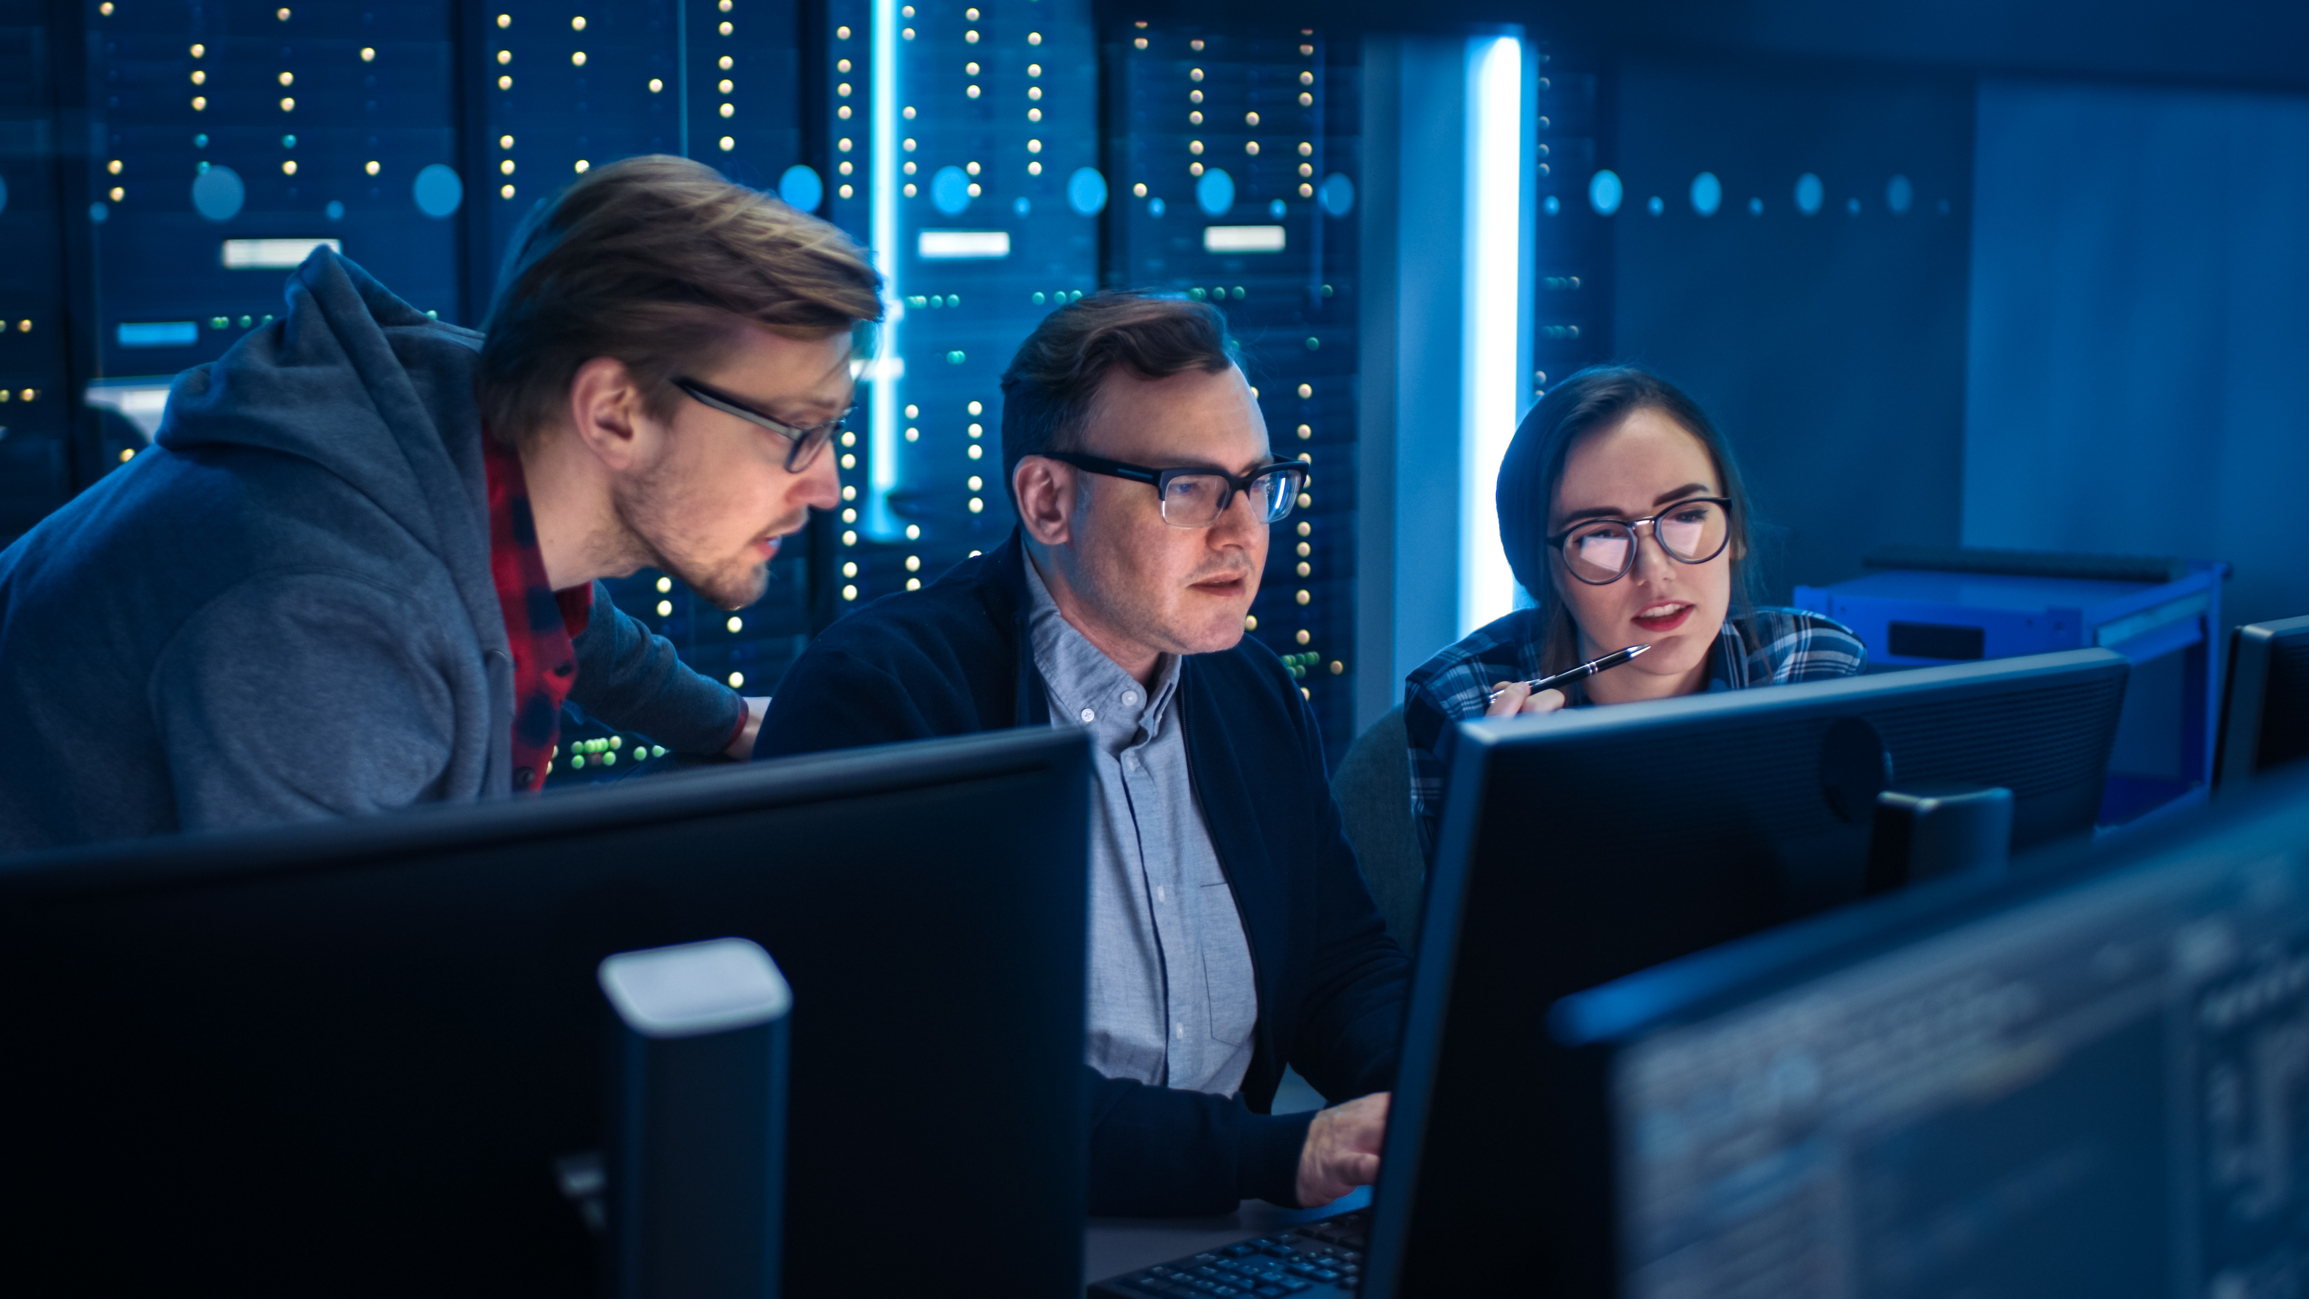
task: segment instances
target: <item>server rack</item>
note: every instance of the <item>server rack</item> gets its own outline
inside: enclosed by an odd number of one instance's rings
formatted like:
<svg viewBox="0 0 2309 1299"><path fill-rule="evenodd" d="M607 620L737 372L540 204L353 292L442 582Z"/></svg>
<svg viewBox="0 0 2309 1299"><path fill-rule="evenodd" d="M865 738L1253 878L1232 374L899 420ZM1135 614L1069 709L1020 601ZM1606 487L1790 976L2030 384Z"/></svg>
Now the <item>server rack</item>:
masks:
<svg viewBox="0 0 2309 1299"><path fill-rule="evenodd" d="M1353 739L1357 421L1356 179L1360 174L1358 43L1333 40L1315 29L1227 30L1134 20L1105 40L1108 165L1119 191L1108 218L1108 283L1174 293L1221 307L1245 349L1245 364L1277 454L1296 457L1311 466L1311 480L1291 518L1273 531L1266 571L1245 628L1281 655L1314 710L1333 764Z"/></svg>

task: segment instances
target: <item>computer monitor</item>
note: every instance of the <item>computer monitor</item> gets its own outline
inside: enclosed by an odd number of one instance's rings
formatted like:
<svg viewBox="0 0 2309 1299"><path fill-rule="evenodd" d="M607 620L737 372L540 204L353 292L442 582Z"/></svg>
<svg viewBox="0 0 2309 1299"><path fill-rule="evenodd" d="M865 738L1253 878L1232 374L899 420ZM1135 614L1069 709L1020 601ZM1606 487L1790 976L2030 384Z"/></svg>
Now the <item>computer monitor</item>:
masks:
<svg viewBox="0 0 2309 1299"><path fill-rule="evenodd" d="M1861 897L1877 792L1965 783L2011 789L2015 851L2091 832L2128 673L2124 658L2106 650L2052 654L1461 725L1411 992L1402 1059L1376 1194L1366 1294L1423 1294L1513 1271L1544 1278L1553 1246L1549 1211L1530 1192L1553 1153L1541 1118L1552 1098L1535 1027L1556 998Z"/></svg>
<svg viewBox="0 0 2309 1299"><path fill-rule="evenodd" d="M2214 777L2217 786L2228 787L2309 755L2309 615L2266 623L2241 626L2233 630Z"/></svg>
<svg viewBox="0 0 2309 1299"><path fill-rule="evenodd" d="M0 869L0 1106L10 1117L0 1160L0 1277L69 1276L74 1291L580 1295L596 1290L596 1245L556 1183L557 1160L603 1148L611 1013L596 980L605 955L695 940L746 937L771 953L792 988L783 1273L788 1294L946 1293L959 1276L996 1268L1005 1294L1078 1295L1089 1128L1080 1077L1084 996L1088 755L1079 734L1028 730L676 774L580 793L283 830L43 855Z"/></svg>
<svg viewBox="0 0 2309 1299"><path fill-rule="evenodd" d="M2228 1298L2290 1292L2299 1278L2309 1189L2309 777L2286 776L2287 789L2108 846L2101 859L1983 887L1916 890L1661 967L1556 1003L1546 1026L1556 1074L1566 1078L1559 1202L1591 1211L1566 1237L1574 1279L1559 1294L1644 1299L1689 1295L2198 1295Z"/></svg>

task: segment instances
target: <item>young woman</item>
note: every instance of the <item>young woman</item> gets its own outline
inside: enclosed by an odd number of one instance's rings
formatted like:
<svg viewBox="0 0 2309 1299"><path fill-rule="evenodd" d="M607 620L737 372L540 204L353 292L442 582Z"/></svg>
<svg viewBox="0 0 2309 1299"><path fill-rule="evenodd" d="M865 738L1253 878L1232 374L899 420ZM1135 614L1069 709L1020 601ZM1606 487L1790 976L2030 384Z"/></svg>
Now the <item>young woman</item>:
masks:
<svg viewBox="0 0 2309 1299"><path fill-rule="evenodd" d="M1496 492L1501 539L1515 576L1537 604L1490 623L1432 658L1408 676L1404 718L1410 746L1414 811L1426 854L1434 854L1448 754L1439 747L1456 721L1845 676L1865 668L1866 649L1849 630L1819 615L1787 608L1757 607L1750 597L1749 503L1728 446L1696 403L1667 381L1631 367L1590 367L1550 391L1521 424L1503 461ZM1522 683L1639 643L1652 647L1644 656L1561 689L1533 693Z"/></svg>

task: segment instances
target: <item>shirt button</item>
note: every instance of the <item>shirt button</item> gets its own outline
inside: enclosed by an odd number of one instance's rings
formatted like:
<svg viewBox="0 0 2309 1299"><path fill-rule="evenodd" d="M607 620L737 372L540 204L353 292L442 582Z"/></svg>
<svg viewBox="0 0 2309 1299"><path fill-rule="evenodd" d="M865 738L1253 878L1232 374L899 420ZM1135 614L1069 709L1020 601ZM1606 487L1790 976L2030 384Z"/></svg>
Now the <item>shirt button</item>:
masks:
<svg viewBox="0 0 2309 1299"><path fill-rule="evenodd" d="M1183 1022L1174 1023L1174 1031L1177 1038L1183 1041L1186 1034L1185 1026Z"/></svg>
<svg viewBox="0 0 2309 1299"><path fill-rule="evenodd" d="M1127 706L1136 705L1138 702L1138 694L1134 691L1125 691L1121 697L1122 703Z"/></svg>
<svg viewBox="0 0 2309 1299"><path fill-rule="evenodd" d="M1080 711L1079 716L1081 721L1086 724L1094 722L1097 718L1094 710L1089 708L1085 708Z"/></svg>
<svg viewBox="0 0 2309 1299"><path fill-rule="evenodd" d="M529 767L520 767L514 774L514 786L519 789L529 789L535 782L535 771Z"/></svg>

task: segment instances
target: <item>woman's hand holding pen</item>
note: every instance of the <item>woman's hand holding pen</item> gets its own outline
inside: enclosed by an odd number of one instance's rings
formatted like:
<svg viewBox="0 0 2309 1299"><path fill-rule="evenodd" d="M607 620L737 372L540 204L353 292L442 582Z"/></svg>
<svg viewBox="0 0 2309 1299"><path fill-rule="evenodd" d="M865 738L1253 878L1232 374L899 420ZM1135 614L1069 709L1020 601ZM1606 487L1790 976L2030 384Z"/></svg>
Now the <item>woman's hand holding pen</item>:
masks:
<svg viewBox="0 0 2309 1299"><path fill-rule="evenodd" d="M1562 690L1550 688L1533 693L1530 682L1496 682L1493 689L1496 693L1486 710L1485 717L1503 717L1521 714L1538 714L1552 712L1562 708L1567 700Z"/></svg>

